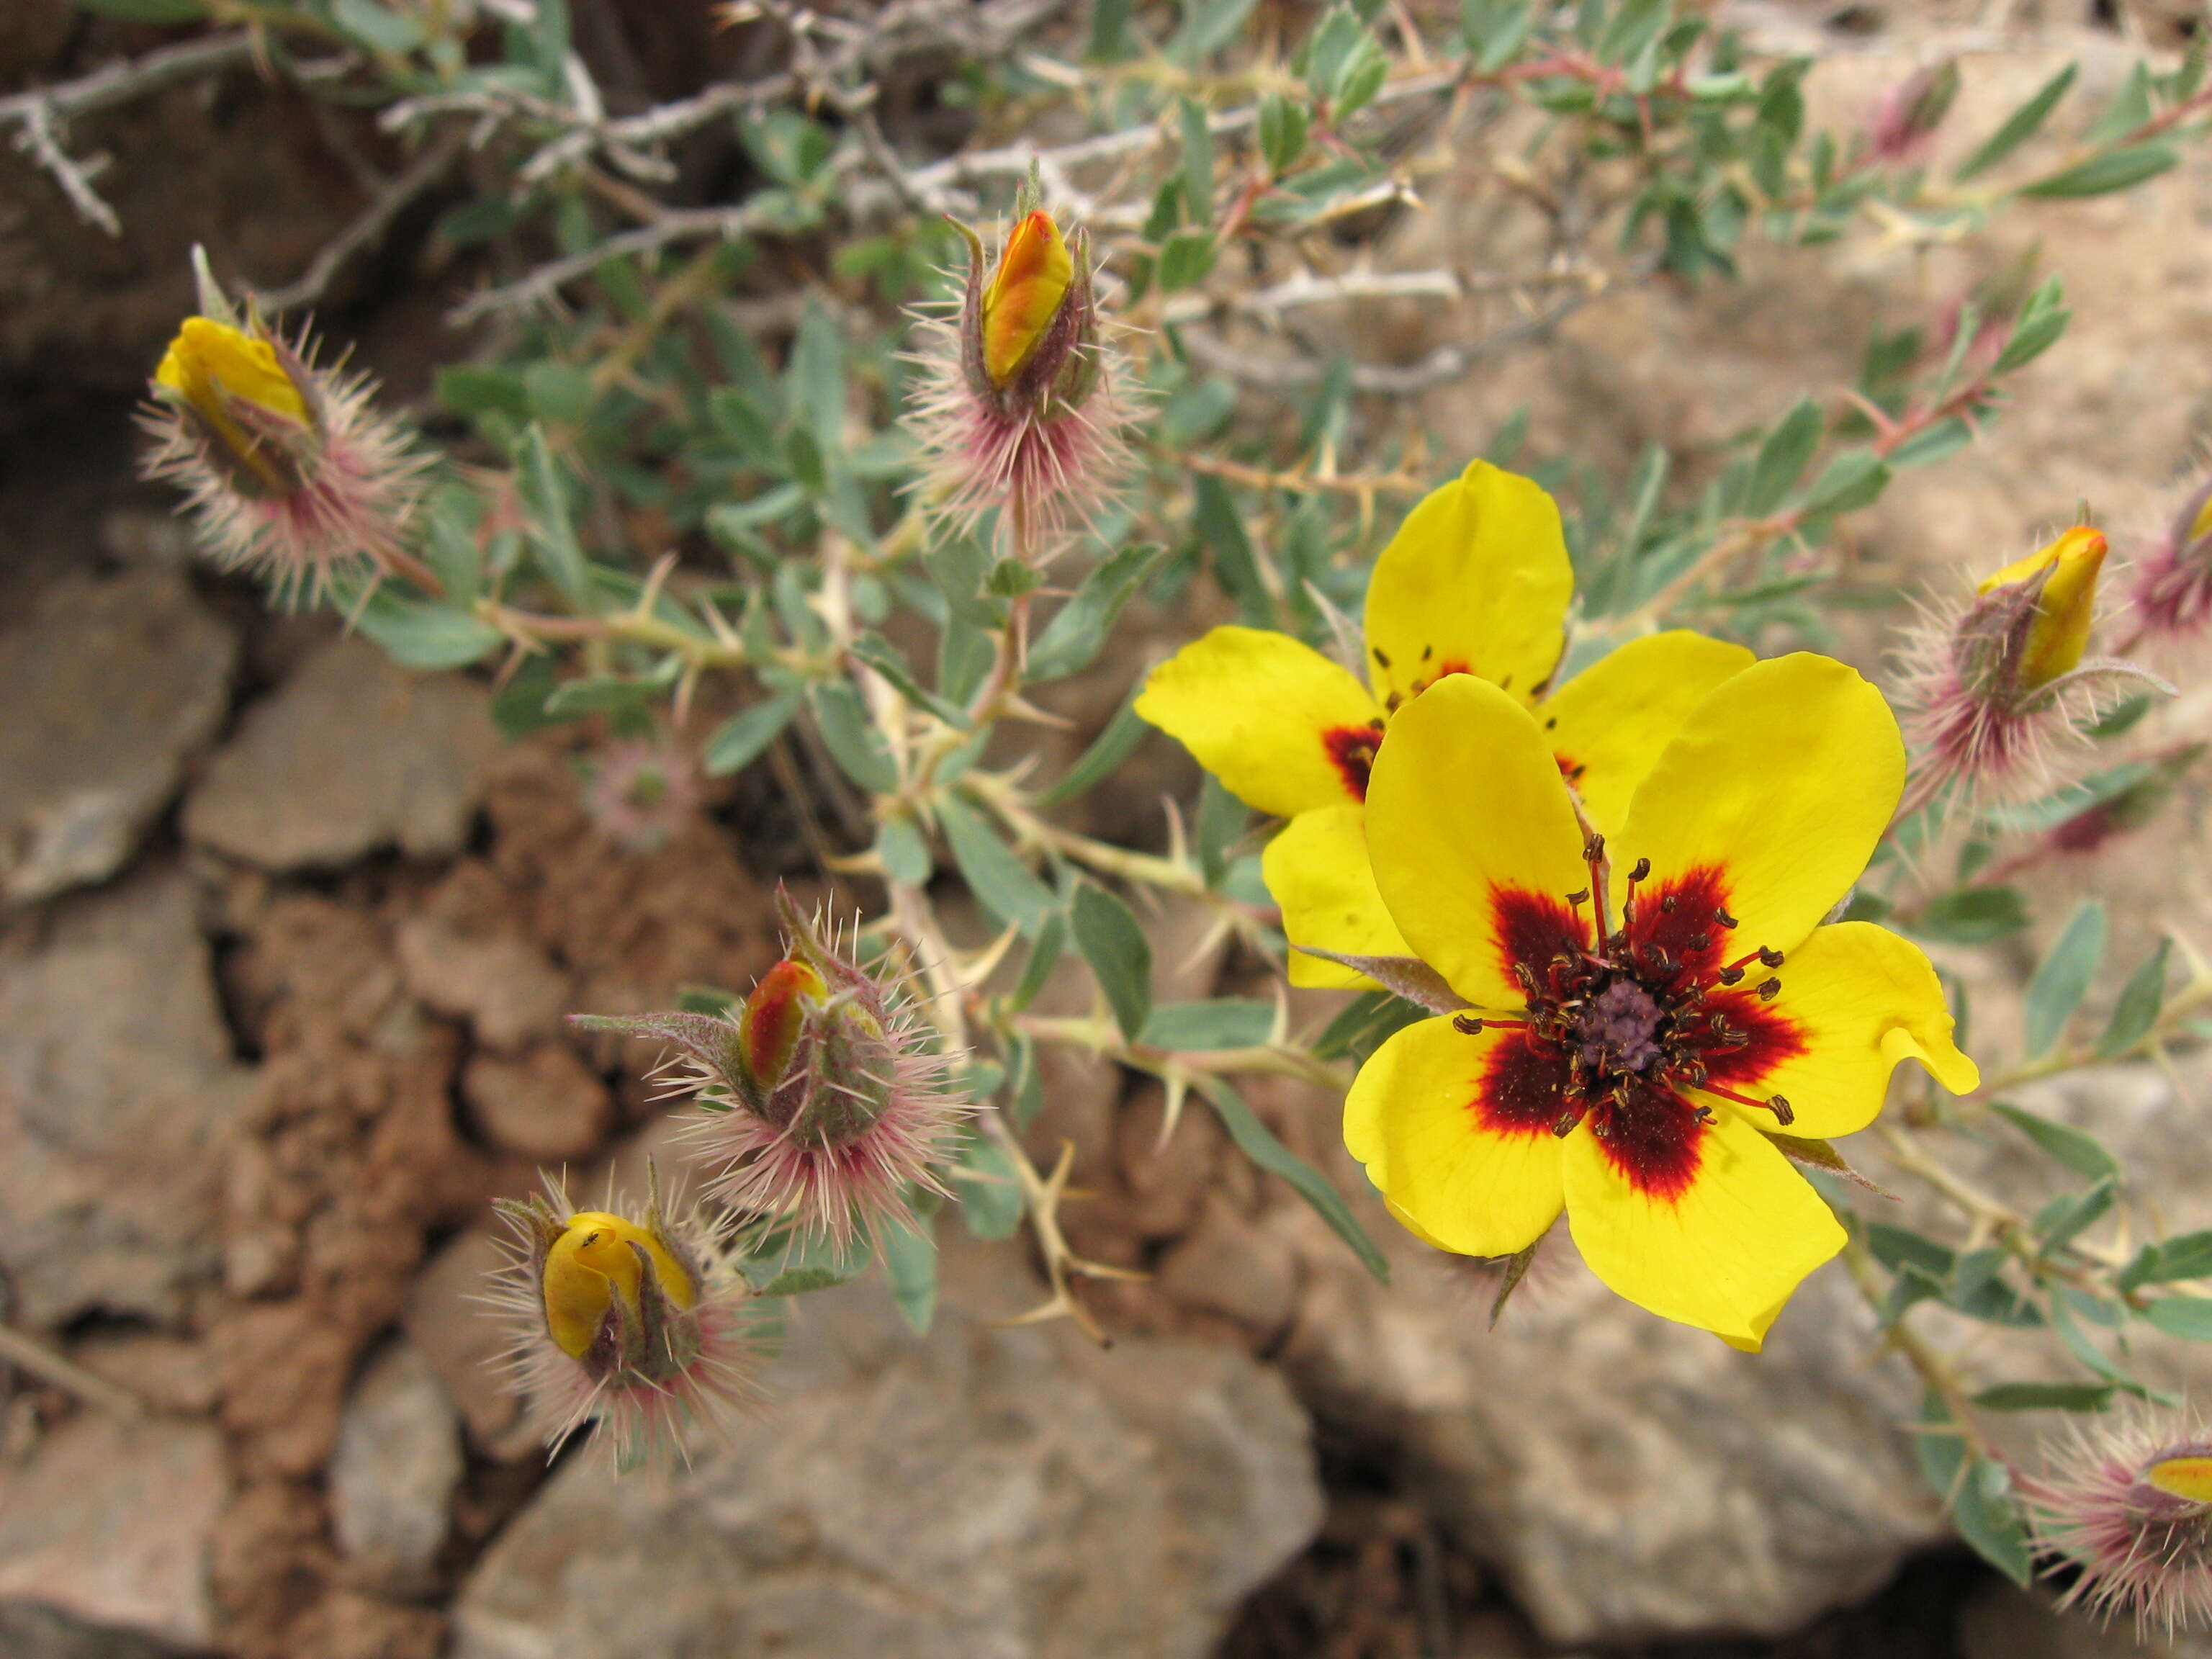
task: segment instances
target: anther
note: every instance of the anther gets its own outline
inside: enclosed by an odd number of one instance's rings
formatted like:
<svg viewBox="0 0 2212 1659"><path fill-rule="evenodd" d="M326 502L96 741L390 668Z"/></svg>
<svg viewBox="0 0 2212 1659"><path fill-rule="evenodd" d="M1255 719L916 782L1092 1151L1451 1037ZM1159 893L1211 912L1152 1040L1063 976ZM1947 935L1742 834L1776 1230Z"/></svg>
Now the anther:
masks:
<svg viewBox="0 0 2212 1659"><path fill-rule="evenodd" d="M1454 1015L1452 1020L1455 1029L1462 1034L1475 1035L1481 1030L1484 1023L1481 1019L1462 1013Z"/></svg>
<svg viewBox="0 0 2212 1659"><path fill-rule="evenodd" d="M1787 1127L1794 1123L1794 1112L1788 1100L1783 1095L1776 1094L1768 1100L1767 1104L1773 1112L1780 1127Z"/></svg>
<svg viewBox="0 0 2212 1659"><path fill-rule="evenodd" d="M1758 995L1762 1001L1771 1001L1782 988L1781 981L1777 978L1770 978L1761 982L1756 988Z"/></svg>
<svg viewBox="0 0 2212 1659"><path fill-rule="evenodd" d="M1700 953L1711 948L1713 942L1711 936L1705 932L1690 935L1684 942L1687 950L1693 953Z"/></svg>
<svg viewBox="0 0 2212 1659"><path fill-rule="evenodd" d="M1631 884L1639 883L1648 878L1651 869L1650 862L1648 858L1639 858L1629 872L1627 878Z"/></svg>
<svg viewBox="0 0 2212 1659"><path fill-rule="evenodd" d="M1580 1109L1571 1109L1559 1115L1553 1126L1553 1132L1556 1137L1563 1139L1571 1133L1582 1119L1583 1114Z"/></svg>
<svg viewBox="0 0 2212 1659"><path fill-rule="evenodd" d="M1674 915L1679 907L1679 896L1670 892L1661 899L1660 908L1663 914Z"/></svg>
<svg viewBox="0 0 2212 1659"><path fill-rule="evenodd" d="M1770 969L1778 968L1784 963L1784 952L1769 948L1763 948L1757 953L1762 964Z"/></svg>
<svg viewBox="0 0 2212 1659"><path fill-rule="evenodd" d="M1586 863L1595 865L1603 860L1605 850L1605 840L1601 834L1592 834L1586 840L1583 855Z"/></svg>
<svg viewBox="0 0 2212 1659"><path fill-rule="evenodd" d="M1590 897L1590 889L1585 888L1566 895L1566 901L1571 906L1578 906Z"/></svg>
<svg viewBox="0 0 2212 1659"><path fill-rule="evenodd" d="M1713 1116L1713 1109L1709 1106L1699 1105L1693 1113L1693 1121L1698 1124L1703 1124L1711 1121Z"/></svg>
<svg viewBox="0 0 2212 1659"><path fill-rule="evenodd" d="M1716 907L1712 916L1717 924L1724 929L1733 929L1739 925L1738 921L1726 912L1724 908Z"/></svg>
<svg viewBox="0 0 2212 1659"><path fill-rule="evenodd" d="M1716 976L1722 984L1733 987L1744 978L1744 970L1741 967L1729 966L1718 970Z"/></svg>

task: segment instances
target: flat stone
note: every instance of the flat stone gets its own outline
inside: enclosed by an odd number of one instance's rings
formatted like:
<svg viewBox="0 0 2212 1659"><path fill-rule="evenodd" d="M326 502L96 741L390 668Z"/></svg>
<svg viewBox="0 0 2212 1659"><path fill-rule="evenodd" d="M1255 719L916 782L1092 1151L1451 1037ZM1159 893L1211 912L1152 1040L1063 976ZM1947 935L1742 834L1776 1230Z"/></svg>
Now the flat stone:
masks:
<svg viewBox="0 0 2212 1659"><path fill-rule="evenodd" d="M216 998L208 945L196 927L194 890L186 878L173 871L150 872L112 890L66 902L35 935L29 928L0 949L0 1261L17 1294L17 1317L33 1327L50 1327L89 1310L174 1319L191 1284L212 1279L219 1266L218 1207L231 1132L252 1090L252 1073L235 1061Z"/></svg>
<svg viewBox="0 0 2212 1659"><path fill-rule="evenodd" d="M465 1471L459 1415L428 1361L411 1343L392 1342L371 1360L347 1402L328 1479L334 1533L349 1565L367 1584L397 1595L416 1594L432 1587L434 1563L448 1532L450 1503Z"/></svg>
<svg viewBox="0 0 2212 1659"><path fill-rule="evenodd" d="M44 1437L24 1465L0 1467L0 1599L37 1602L94 1626L119 1626L184 1647L204 1647L214 1636L214 1614L209 1587L209 1542L228 1490L221 1437L211 1426L166 1419L123 1420L88 1410Z"/></svg>
<svg viewBox="0 0 2212 1659"><path fill-rule="evenodd" d="M459 1412L472 1445L502 1462L536 1452L538 1443L522 1418L517 1397L503 1384L499 1367L507 1346L500 1323L477 1298L484 1293L488 1279L502 1263L500 1249L491 1232L477 1230L458 1235L433 1256L411 1286L401 1320L403 1331Z"/></svg>
<svg viewBox="0 0 2212 1659"><path fill-rule="evenodd" d="M498 744L483 688L456 676L423 676L397 667L366 641L348 637L319 647L271 698L248 709L234 738L216 754L187 800L183 825L191 840L270 871L337 866L379 848L394 846L416 858L452 854L463 846L482 790L482 768Z"/></svg>
<svg viewBox="0 0 2212 1659"><path fill-rule="evenodd" d="M178 574L146 571L106 582L64 580L48 589L28 619L0 637L0 898L20 903L110 877L124 866L147 829L179 787L186 763L214 736L225 716L239 647L234 630L199 602Z"/></svg>
<svg viewBox="0 0 2212 1659"><path fill-rule="evenodd" d="M616 1659L711 1652L719 1658L1061 1659L1122 1654L1189 1659L1211 1652L1236 1604L1310 1539L1322 1512L1306 1419L1277 1375L1231 1348L1138 1336L1102 1352L1066 1324L1008 1329L984 1322L1030 1304L1037 1291L1011 1249L972 1245L946 1228L943 1311L927 1339L904 1330L878 1281L810 1296L796 1311L790 1347L765 1376L769 1402L723 1447L703 1450L688 1472L617 1478L597 1454L571 1459L488 1552L456 1604L456 1659L532 1659L575 1652Z"/></svg>
<svg viewBox="0 0 2212 1659"><path fill-rule="evenodd" d="M533 1039L555 1033L568 1001L568 983L538 947L509 933L480 937L460 933L440 919L420 915L401 924L395 936L398 956L409 989L435 1012L469 1019L480 1042L490 1048L511 1052Z"/></svg>
<svg viewBox="0 0 2212 1659"><path fill-rule="evenodd" d="M1876 1589L1910 1552L1944 1537L1946 1525L1920 1481L1898 1423L1911 1416L1917 1395L1895 1362L1874 1363L1874 1328L1849 1281L1833 1267L1813 1276L1778 1322L1761 1355L1740 1354L1711 1335L1660 1320L1618 1298L1585 1270L1564 1237L1553 1238L1494 1331L1485 1328L1493 1288L1460 1261L1422 1248L1377 1212L1369 1224L1396 1268L1387 1290L1368 1279L1333 1237L1311 1228L1307 1297L1283 1358L1316 1414L1395 1449L1409 1479L1467 1547L1499 1568L1517 1602L1553 1643L1613 1642L1694 1632L1778 1634Z"/></svg>
<svg viewBox="0 0 2212 1659"><path fill-rule="evenodd" d="M565 1044L556 1042L538 1044L517 1060L484 1052L471 1058L464 1073L463 1092L477 1125L495 1145L525 1157L547 1163L586 1156L596 1150L611 1126L614 1103L606 1087Z"/></svg>

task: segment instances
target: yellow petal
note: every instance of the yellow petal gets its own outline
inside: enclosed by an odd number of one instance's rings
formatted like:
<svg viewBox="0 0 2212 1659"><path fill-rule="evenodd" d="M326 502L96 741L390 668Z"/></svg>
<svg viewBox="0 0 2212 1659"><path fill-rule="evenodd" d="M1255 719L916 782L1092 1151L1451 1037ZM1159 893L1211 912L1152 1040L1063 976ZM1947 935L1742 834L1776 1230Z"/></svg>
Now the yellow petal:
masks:
<svg viewBox="0 0 2212 1659"><path fill-rule="evenodd" d="M1774 971L1784 987L1770 1006L1796 1040L1796 1050L1771 1067L1734 1086L1760 1097L1781 1094L1795 1115L1786 1133L1821 1139L1853 1133L1872 1121L1881 1109L1892 1070L1905 1058L1917 1058L1953 1093L1971 1093L1979 1084L1977 1066L1954 1045L1953 1019L1935 971L1918 946L1870 922L1845 922L1820 927Z"/></svg>
<svg viewBox="0 0 2212 1659"><path fill-rule="evenodd" d="M1558 1110L1556 1094L1529 1085L1527 1052L1517 1032L1484 1030L1471 1035L1458 1031L1449 1018L1437 1018L1408 1027L1390 1037L1364 1065L1346 1099L1346 1146L1410 1231L1437 1248L1476 1256L1510 1255L1529 1246L1553 1224L1561 1207L1560 1145L1549 1127Z"/></svg>
<svg viewBox="0 0 2212 1659"><path fill-rule="evenodd" d="M1379 892L1409 945L1469 1002L1496 1010L1520 1008L1526 998L1510 970L1500 894L1555 905L1589 884L1580 831L1544 734L1534 718L1508 693L1485 681L1462 676L1442 682L1395 714L1373 771L1365 827Z"/></svg>
<svg viewBox="0 0 2212 1659"><path fill-rule="evenodd" d="M1378 559L1367 594L1364 621L1370 678L1376 698L1391 708L1443 677L1462 672L1491 681L1528 702L1557 662L1573 575L1555 501L1534 482L1480 460L1416 505Z"/></svg>
<svg viewBox="0 0 2212 1659"><path fill-rule="evenodd" d="M1616 1293L1662 1317L1714 1332L1737 1346L1756 1351L1774 1316L1804 1276L1839 1251L1845 1235L1827 1206L1759 1129L1725 1108L1698 1133L1695 1170L1672 1197L1644 1188L1586 1122L1567 1138L1563 1148L1564 1188L1571 1233L1587 1265Z"/></svg>
<svg viewBox="0 0 2212 1659"><path fill-rule="evenodd" d="M2164 1459L2151 1465L2145 1474L2148 1483L2159 1491L2200 1504L2212 1502L2212 1455L2180 1455Z"/></svg>
<svg viewBox="0 0 2212 1659"><path fill-rule="evenodd" d="M1316 945L1345 955L1408 956L1412 954L1382 901L1369 860L1362 806L1348 802L1299 814L1266 848L1261 870L1270 893L1282 910L1284 930L1292 946ZM1294 950L1288 963L1290 982L1297 987L1376 988L1374 981L1352 969Z"/></svg>
<svg viewBox="0 0 2212 1659"><path fill-rule="evenodd" d="M679 1308L691 1307L696 1292L690 1277L658 1237L649 1231L610 1212L584 1212L571 1215L562 1233L550 1248L543 1271L543 1292L550 1334L564 1352L579 1358L592 1347L615 1295L634 1315L640 1307L641 1279L648 1261L661 1291Z"/></svg>
<svg viewBox="0 0 2212 1659"><path fill-rule="evenodd" d="M155 371L156 383L180 392L200 414L218 420L225 415L225 398L248 403L303 426L310 421L306 404L269 342L203 316L185 319Z"/></svg>
<svg viewBox="0 0 2212 1659"><path fill-rule="evenodd" d="M1369 761L1381 738L1382 713L1352 674L1304 643L1281 633L1237 627L1216 628L1153 670L1134 706L1139 716L1179 739L1231 792L1259 811L1284 817L1362 798Z"/></svg>
<svg viewBox="0 0 2212 1659"><path fill-rule="evenodd" d="M1808 653L1756 664L1723 684L1693 711L1633 796L1624 828L1611 847L1616 879L1638 858L1650 858L1656 881L1680 880L1700 870L1715 876L1719 902L1741 924L1729 938L1738 954L1765 947L1788 951L1802 941L1863 872L1902 794L1905 754L1895 719L1877 690L1845 665Z"/></svg>
<svg viewBox="0 0 2212 1659"><path fill-rule="evenodd" d="M1579 794L1586 813L1599 830L1610 833L1620 829L1634 790L1653 767L1665 745L1705 696L1757 659L1746 647L1684 630L1674 630L1631 641L1586 669L1543 702L1537 711L1561 769Z"/></svg>
<svg viewBox="0 0 2212 1659"><path fill-rule="evenodd" d="M1978 592L1986 596L2000 588L2021 585L2048 571L2016 665L2021 686L2032 690L2078 666L2094 623L2096 580L2108 548L2104 535L2090 526L2075 526L2034 553L2001 569L1978 584Z"/></svg>
<svg viewBox="0 0 2212 1659"><path fill-rule="evenodd" d="M1027 361L1060 309L1073 278L1073 255L1051 216L1041 210L1030 212L1013 229L981 298L980 307L985 369L994 386L1004 386Z"/></svg>

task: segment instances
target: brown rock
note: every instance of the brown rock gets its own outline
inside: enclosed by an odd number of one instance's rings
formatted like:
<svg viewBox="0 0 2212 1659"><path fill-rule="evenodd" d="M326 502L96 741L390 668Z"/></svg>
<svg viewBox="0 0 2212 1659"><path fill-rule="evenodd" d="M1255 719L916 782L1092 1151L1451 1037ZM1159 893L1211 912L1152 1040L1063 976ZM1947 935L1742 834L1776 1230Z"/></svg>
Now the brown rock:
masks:
<svg viewBox="0 0 2212 1659"><path fill-rule="evenodd" d="M473 1443L489 1455L507 1460L536 1449L536 1439L520 1422L519 1399L502 1382L498 1367L507 1345L498 1322L476 1298L503 1259L491 1233L476 1229L456 1237L434 1256L410 1287L402 1317L402 1328L459 1411Z"/></svg>
<svg viewBox="0 0 2212 1659"><path fill-rule="evenodd" d="M1740 1354L1709 1334L1660 1320L1618 1298L1583 1269L1560 1228L1493 1331L1485 1328L1492 1282L1472 1278L1466 1261L1426 1250L1367 1202L1368 1229L1393 1258L1393 1283L1379 1287L1316 1220L1300 1216L1309 1279L1284 1359L1316 1413L1364 1438L1394 1446L1407 1474L1465 1547L1499 1568L1517 1602L1553 1643L1613 1642L1696 1630L1778 1633L1875 1589L1908 1553L1945 1536L1943 1517L1922 1487L1900 1424L1912 1414L1918 1395L1899 1361L1870 1362L1877 1340L1871 1317L1838 1267L1814 1275L1777 1322L1763 1354Z"/></svg>
<svg viewBox="0 0 2212 1659"><path fill-rule="evenodd" d="M396 940L409 987L427 1006L441 1013L470 1019L480 1041L495 1049L510 1050L556 1030L569 995L567 980L526 940L510 935L481 938L465 937L434 917L419 917L401 924Z"/></svg>
<svg viewBox="0 0 2212 1659"><path fill-rule="evenodd" d="M811 1297L769 1380L775 1406L669 1480L613 1480L597 1457L572 1459L486 1553L456 1604L456 1659L590 1652L603 1659L659 1659L667 1654L933 1659L951 1654L1195 1659L1212 1650L1237 1601L1306 1542L1322 1516L1304 1417L1275 1375L1229 1347L1137 1337L1102 1352L1067 1326L1009 1329L986 1325L974 1310L1028 1305L1038 1291L1010 1251L967 1243L946 1229L943 1312L927 1340L903 1330L878 1283L859 1284Z"/></svg>
<svg viewBox="0 0 2212 1659"><path fill-rule="evenodd" d="M233 629L199 603L175 574L149 573L102 583L66 580L48 588L33 615L0 638L0 898L21 902L111 876L124 865L147 827L179 787L186 762L216 733L226 711L239 643Z"/></svg>
<svg viewBox="0 0 2212 1659"><path fill-rule="evenodd" d="M228 1142L252 1092L251 1074L234 1062L213 983L207 945L194 923L195 892L182 875L167 871L64 905L36 932L27 925L0 946L0 1258L17 1294L17 1318L46 1327L91 1310L176 1319L193 1285L211 1281L219 1257L217 1211Z"/></svg>
<svg viewBox="0 0 2212 1659"><path fill-rule="evenodd" d="M454 676L428 677L398 668L362 639L342 639L316 652L274 696L248 710L235 737L216 755L185 805L184 828L192 841L272 871L336 866L386 845L420 858L453 853L461 848L482 789L481 769L498 742L481 687Z"/></svg>
<svg viewBox="0 0 2212 1659"><path fill-rule="evenodd" d="M1222 1315L1265 1342L1281 1331L1295 1313L1299 1284L1295 1245L1282 1228L1269 1229L1218 1198L1206 1205L1197 1226L1161 1259L1155 1279L1158 1291L1178 1304Z"/></svg>
<svg viewBox="0 0 2212 1659"><path fill-rule="evenodd" d="M154 1419L131 1421L88 1410L44 1437L27 1465L0 1468L0 1596L40 1601L93 1624L125 1626L185 1647L205 1647L216 1634L209 1580L210 1540L228 1488L220 1435L206 1425Z"/></svg>
<svg viewBox="0 0 2212 1659"><path fill-rule="evenodd" d="M587 1155L596 1149L611 1126L614 1103L605 1087L566 1045L552 1042L537 1045L517 1060L487 1054L474 1056L464 1073L464 1092L478 1127L497 1146L528 1158L550 1163Z"/></svg>
<svg viewBox="0 0 2212 1659"><path fill-rule="evenodd" d="M328 1478L334 1534L349 1569L367 1585L397 1595L416 1594L433 1587L435 1559L448 1532L449 1506L465 1470L458 1412L421 1352L402 1340L387 1345L370 1361L347 1404Z"/></svg>
<svg viewBox="0 0 2212 1659"><path fill-rule="evenodd" d="M70 1357L87 1370L125 1388L158 1410L196 1416L210 1411L217 1402L221 1383L215 1358L206 1343L143 1332L100 1332L73 1345Z"/></svg>

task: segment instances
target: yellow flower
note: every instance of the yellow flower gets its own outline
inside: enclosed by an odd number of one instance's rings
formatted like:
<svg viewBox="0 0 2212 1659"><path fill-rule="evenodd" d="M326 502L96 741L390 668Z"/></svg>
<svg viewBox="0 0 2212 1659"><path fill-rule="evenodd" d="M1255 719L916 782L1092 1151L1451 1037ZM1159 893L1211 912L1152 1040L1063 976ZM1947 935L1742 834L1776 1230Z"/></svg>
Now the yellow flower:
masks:
<svg viewBox="0 0 2212 1659"><path fill-rule="evenodd" d="M654 1291L680 1311L690 1309L696 1295L692 1279L656 1231L607 1212L580 1212L571 1215L547 1251L541 1279L547 1328L556 1346L572 1358L584 1358L607 1330L617 1299L622 1306L613 1322L615 1328L637 1328L644 1321L643 1301L648 1273Z"/></svg>
<svg viewBox="0 0 2212 1659"><path fill-rule="evenodd" d="M208 317L185 319L157 367L154 380L159 393L179 401L219 438L230 460L271 494L288 494L301 487L301 443L310 436L314 422L308 403L270 339Z"/></svg>
<svg viewBox="0 0 2212 1659"><path fill-rule="evenodd" d="M2094 619L2096 580L2108 548L2104 536L2094 528L2077 526L2038 551L2001 569L1978 584L1977 592L1985 599L2002 591L2015 591L2033 599L2033 612L2010 664L2020 691L2031 693L2075 669L2083 655Z"/></svg>
<svg viewBox="0 0 2212 1659"><path fill-rule="evenodd" d="M1217 628L1154 671L1135 707L1139 715L1177 738L1234 794L1258 810L1293 820L1265 852L1262 870L1292 942L1346 955L1407 956L1408 950L1376 893L1365 848L1364 799L1376 752L1398 712L1431 684L1461 675L1491 682L1522 705L1535 702L1559 658L1573 576L1555 502L1532 481L1479 460L1414 507L1377 561L1367 595L1364 647L1370 684L1288 635L1237 627ZM1707 690L1753 660L1749 651L1685 631L1633 641L1541 700L1538 712L1557 760L1601 828L1615 822L1661 745ZM1338 963L1294 952L1289 976L1298 986L1366 986L1365 976Z"/></svg>
<svg viewBox="0 0 2212 1659"><path fill-rule="evenodd" d="M1035 353L1046 331L1059 313L1073 283L1075 262L1051 214L1036 209L1016 225L985 288L979 306L984 368L994 387L1004 388Z"/></svg>
<svg viewBox="0 0 2212 1659"><path fill-rule="evenodd" d="M1843 1230L1768 1133L1825 1139L1861 1129L1878 1115L1892 1068L1911 1055L1960 1093L1979 1085L1976 1067L1957 1048L1938 979L1917 947L1867 922L1821 923L1864 868L1901 793L1906 763L1896 721L1875 689L1840 663L1802 653L1747 666L1701 699L1633 790L1616 832L1585 842L1543 726L1509 693L1470 678L1446 682L1400 714L1373 770L1366 826L1378 890L1407 940L1477 1012L1428 1019L1396 1034L1362 1068L1346 1100L1346 1142L1401 1220L1440 1249L1486 1256L1528 1248L1565 1212L1582 1257L1613 1290L1644 1308L1753 1351L1798 1281L1841 1247Z"/></svg>

